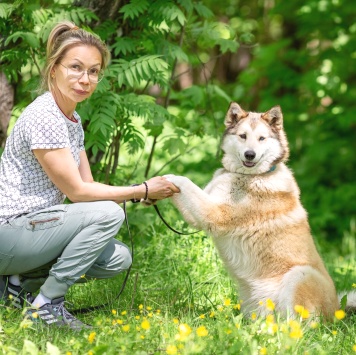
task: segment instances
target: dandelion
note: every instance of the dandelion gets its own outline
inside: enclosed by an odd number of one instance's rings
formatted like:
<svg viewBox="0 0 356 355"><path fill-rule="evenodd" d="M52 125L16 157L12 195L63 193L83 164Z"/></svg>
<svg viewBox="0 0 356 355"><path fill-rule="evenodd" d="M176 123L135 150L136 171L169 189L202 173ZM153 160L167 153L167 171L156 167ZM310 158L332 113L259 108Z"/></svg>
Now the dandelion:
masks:
<svg viewBox="0 0 356 355"><path fill-rule="evenodd" d="M334 336L337 335L337 331L333 330L335 331L332 331L332 333Z"/></svg>
<svg viewBox="0 0 356 355"><path fill-rule="evenodd" d="M224 306L226 306L226 307L231 305L231 299L225 299L224 302Z"/></svg>
<svg viewBox="0 0 356 355"><path fill-rule="evenodd" d="M153 318L153 313L151 312L150 312L146 315L151 318L152 316Z"/></svg>
<svg viewBox="0 0 356 355"><path fill-rule="evenodd" d="M88 352L88 355L94 355L94 354L90 349Z"/></svg>
<svg viewBox="0 0 356 355"><path fill-rule="evenodd" d="M135 319L138 320L140 319L140 316L135 316Z"/></svg>
<svg viewBox="0 0 356 355"><path fill-rule="evenodd" d="M123 331L125 332L129 332L130 328L130 325L124 325L122 328Z"/></svg>
<svg viewBox="0 0 356 355"><path fill-rule="evenodd" d="M203 315L202 313L199 317L200 319L204 319L205 317L204 313Z"/></svg>
<svg viewBox="0 0 356 355"><path fill-rule="evenodd" d="M123 316L127 314L127 311L122 311L121 314Z"/></svg>
<svg viewBox="0 0 356 355"><path fill-rule="evenodd" d="M166 349L166 353L170 355L173 355L177 354L178 350L176 346L174 345L168 345Z"/></svg>
<svg viewBox="0 0 356 355"><path fill-rule="evenodd" d="M148 306L145 308L149 311L153 310L152 309L152 307Z"/></svg>
<svg viewBox="0 0 356 355"><path fill-rule="evenodd" d="M32 313L31 317L32 315L32 319L33 318L37 319L38 318L38 314L39 313L36 312Z"/></svg>
<svg viewBox="0 0 356 355"><path fill-rule="evenodd" d="M174 318L173 321L174 324L178 324L179 322L180 321L176 318Z"/></svg>
<svg viewBox="0 0 356 355"><path fill-rule="evenodd" d="M352 348L353 351L356 352L356 344L354 344Z"/></svg>
<svg viewBox="0 0 356 355"><path fill-rule="evenodd" d="M215 317L215 312L211 312L209 316L211 318Z"/></svg>
<svg viewBox="0 0 356 355"><path fill-rule="evenodd" d="M111 313L114 315L118 314L117 313L117 311L113 309L112 309Z"/></svg>
<svg viewBox="0 0 356 355"><path fill-rule="evenodd" d="M156 311L157 314L160 314L161 312L160 308L159 310L158 308Z"/></svg>
<svg viewBox="0 0 356 355"><path fill-rule="evenodd" d="M335 318L339 320L343 320L341 319L345 318L346 315L344 311L340 309L340 310L335 311Z"/></svg>
<svg viewBox="0 0 356 355"><path fill-rule="evenodd" d="M251 318L254 322L256 320L257 316L257 315L254 311L251 315Z"/></svg>
<svg viewBox="0 0 356 355"><path fill-rule="evenodd" d="M235 326L237 329L240 329L240 324L238 323L236 323Z"/></svg>
<svg viewBox="0 0 356 355"><path fill-rule="evenodd" d="M236 306L235 304L233 308L239 310L241 309L241 305L240 304L236 304Z"/></svg>
<svg viewBox="0 0 356 355"><path fill-rule="evenodd" d="M260 301L258 302L260 306L263 306L263 301Z"/></svg>
<svg viewBox="0 0 356 355"><path fill-rule="evenodd" d="M267 353L267 348L263 347L262 347L259 352L260 355L266 355Z"/></svg>
<svg viewBox="0 0 356 355"><path fill-rule="evenodd" d="M151 329L150 328L150 324L148 320L143 320L143 322L141 324L142 329L147 330Z"/></svg>
<svg viewBox="0 0 356 355"><path fill-rule="evenodd" d="M310 315L309 311L307 309L300 305L295 305L294 310L300 315L302 319L308 319Z"/></svg>
<svg viewBox="0 0 356 355"><path fill-rule="evenodd" d="M114 327L117 323L116 322L116 320L112 320L112 324Z"/></svg>
<svg viewBox="0 0 356 355"><path fill-rule="evenodd" d="M269 324L273 324L274 322L274 316L271 314L270 314L266 316L266 323Z"/></svg>
<svg viewBox="0 0 356 355"><path fill-rule="evenodd" d="M353 283L352 286L354 288L356 288L356 283Z"/></svg>
<svg viewBox="0 0 356 355"><path fill-rule="evenodd" d="M204 337L208 335L208 331L205 326L201 326L197 328L196 332L199 337Z"/></svg>
<svg viewBox="0 0 356 355"><path fill-rule="evenodd" d="M68 351L67 350L66 355L72 355L72 352Z"/></svg>
<svg viewBox="0 0 356 355"><path fill-rule="evenodd" d="M116 320L117 324L122 325L123 324L123 320L119 319Z"/></svg>
<svg viewBox="0 0 356 355"><path fill-rule="evenodd" d="M314 329L318 328L319 324L318 322L314 321L313 320L310 324L310 326L313 330Z"/></svg>
<svg viewBox="0 0 356 355"><path fill-rule="evenodd" d="M269 311L273 311L275 309L275 305L273 301L272 300L268 298L266 301L266 307Z"/></svg>
<svg viewBox="0 0 356 355"><path fill-rule="evenodd" d="M289 336L294 339L298 339L302 338L303 334L302 330L299 323L297 321L292 320L289 324L291 329Z"/></svg>
<svg viewBox="0 0 356 355"><path fill-rule="evenodd" d="M146 338L144 337L146 336L142 335L139 337L143 340Z"/></svg>
<svg viewBox="0 0 356 355"><path fill-rule="evenodd" d="M217 307L218 311L222 312L223 310L223 306L220 305Z"/></svg>
<svg viewBox="0 0 356 355"><path fill-rule="evenodd" d="M225 331L227 335L231 334L232 332L232 330L230 329L226 329Z"/></svg>
<svg viewBox="0 0 356 355"><path fill-rule="evenodd" d="M96 336L96 332L91 332L88 337L88 341L91 345L94 341Z"/></svg>
<svg viewBox="0 0 356 355"><path fill-rule="evenodd" d="M179 334L176 335L176 340L185 341L189 335L190 335L192 331L191 327L187 324L180 324L178 328L179 330Z"/></svg>
<svg viewBox="0 0 356 355"><path fill-rule="evenodd" d="M138 308L141 310L143 309L143 305L141 303Z"/></svg>

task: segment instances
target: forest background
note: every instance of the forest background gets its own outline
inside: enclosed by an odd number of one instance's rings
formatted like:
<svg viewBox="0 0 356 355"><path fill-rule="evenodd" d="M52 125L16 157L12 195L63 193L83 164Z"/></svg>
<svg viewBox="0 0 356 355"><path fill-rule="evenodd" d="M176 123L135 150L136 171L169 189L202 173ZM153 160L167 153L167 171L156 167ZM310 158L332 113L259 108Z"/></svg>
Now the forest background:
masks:
<svg viewBox="0 0 356 355"><path fill-rule="evenodd" d="M22 111L36 96L41 71L44 65L45 45L50 29L59 20L68 19L100 36L111 49L112 59L104 79L98 86L96 93L77 109L84 122L87 149L95 178L110 184L129 184L159 174L171 173L185 175L203 187L220 164L219 140L224 129L223 120L230 101L236 101L247 110L264 112L275 105L280 105L284 114L285 127L291 148L290 165L301 189L301 199L309 214L312 231L320 243L329 242L341 247L340 240L346 234L355 235L355 190L356 107L356 24L354 20L356 3L344 0L253 1L247 0L198 1L186 0L99 0L57 0L0 1L0 155L4 146L7 134ZM155 218L146 218L145 222L154 223Z"/></svg>

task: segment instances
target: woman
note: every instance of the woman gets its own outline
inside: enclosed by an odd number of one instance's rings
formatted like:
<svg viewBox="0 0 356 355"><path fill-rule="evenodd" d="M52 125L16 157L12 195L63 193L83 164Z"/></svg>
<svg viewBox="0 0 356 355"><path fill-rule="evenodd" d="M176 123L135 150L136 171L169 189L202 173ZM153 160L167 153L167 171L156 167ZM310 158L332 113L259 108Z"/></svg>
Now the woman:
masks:
<svg viewBox="0 0 356 355"><path fill-rule="evenodd" d="M109 61L109 53L102 41L92 34L76 27L73 23L65 21L55 26L49 36L47 47L47 64L42 85L47 91L28 106L19 118L7 140L0 164L0 276L0 297L5 300L12 299L12 305L21 308L30 301L31 305L27 312L28 317L48 325L68 326L77 330L87 327L64 308L64 297L70 286L77 282L84 274L86 279L97 278L109 278L130 267L132 261L128 246L114 239L124 220L124 212L117 204L130 199L139 200L143 198L162 199L172 196L178 189L163 177L155 177L142 184L125 187L111 186L94 182L83 143L84 135L79 115L75 111L77 103L84 101L93 93ZM73 204L63 204L66 195ZM32 295L40 286L40 291L35 299Z"/></svg>

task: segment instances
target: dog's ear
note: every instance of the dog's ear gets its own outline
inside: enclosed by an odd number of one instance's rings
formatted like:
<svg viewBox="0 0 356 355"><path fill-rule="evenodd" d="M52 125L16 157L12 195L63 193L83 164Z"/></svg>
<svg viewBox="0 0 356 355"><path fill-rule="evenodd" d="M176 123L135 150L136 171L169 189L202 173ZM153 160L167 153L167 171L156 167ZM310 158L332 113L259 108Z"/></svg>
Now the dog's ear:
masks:
<svg viewBox="0 0 356 355"><path fill-rule="evenodd" d="M263 119L271 126L273 130L281 130L283 127L283 115L280 106L274 106L268 111L262 114L261 117Z"/></svg>
<svg viewBox="0 0 356 355"><path fill-rule="evenodd" d="M233 102L231 102L227 113L225 118L225 122L224 123L226 127L230 127L234 126L237 122L243 118L247 117L248 115L237 103Z"/></svg>

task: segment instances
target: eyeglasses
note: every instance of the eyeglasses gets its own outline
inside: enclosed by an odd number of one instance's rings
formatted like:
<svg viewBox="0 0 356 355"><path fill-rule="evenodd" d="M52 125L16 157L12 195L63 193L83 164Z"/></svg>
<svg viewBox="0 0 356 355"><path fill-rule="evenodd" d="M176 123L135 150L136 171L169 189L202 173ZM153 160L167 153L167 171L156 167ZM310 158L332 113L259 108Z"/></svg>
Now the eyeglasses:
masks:
<svg viewBox="0 0 356 355"><path fill-rule="evenodd" d="M61 63L58 64L62 65L62 66L67 69L67 77L70 79L78 79L82 77L86 72L87 74L90 82L95 84L100 82L103 79L104 75L104 71L95 67L85 70L79 65L77 64L70 65L69 67L66 66Z"/></svg>

